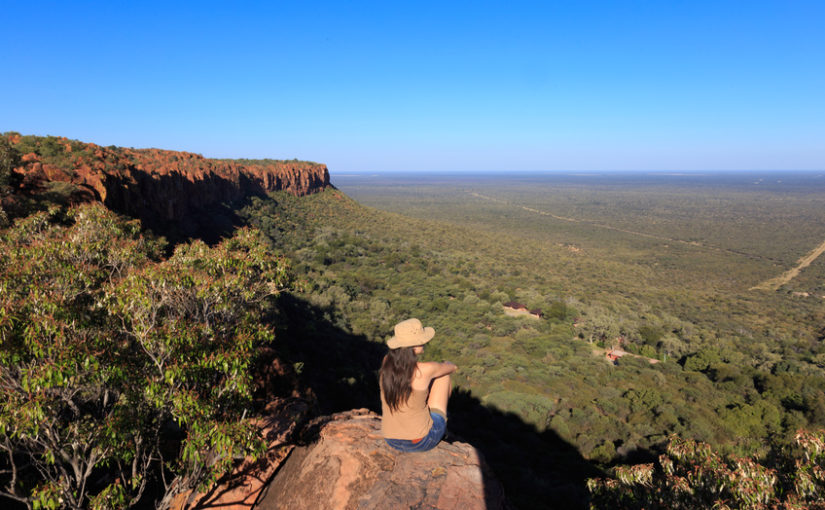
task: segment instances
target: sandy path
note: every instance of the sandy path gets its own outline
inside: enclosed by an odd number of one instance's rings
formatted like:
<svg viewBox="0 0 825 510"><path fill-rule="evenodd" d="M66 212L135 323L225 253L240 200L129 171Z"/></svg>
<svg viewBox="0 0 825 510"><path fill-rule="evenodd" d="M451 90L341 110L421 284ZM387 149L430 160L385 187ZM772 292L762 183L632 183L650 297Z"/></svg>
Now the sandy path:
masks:
<svg viewBox="0 0 825 510"><path fill-rule="evenodd" d="M799 260L797 266L789 270L777 277L766 281L750 289L751 290L776 290L781 286L787 283L798 275L802 269L807 267L822 254L825 253L825 241L808 254Z"/></svg>
<svg viewBox="0 0 825 510"><path fill-rule="evenodd" d="M533 314L526 310L518 310L507 307L504 307L504 313L511 317L516 317L521 316L538 320L541 318Z"/></svg>

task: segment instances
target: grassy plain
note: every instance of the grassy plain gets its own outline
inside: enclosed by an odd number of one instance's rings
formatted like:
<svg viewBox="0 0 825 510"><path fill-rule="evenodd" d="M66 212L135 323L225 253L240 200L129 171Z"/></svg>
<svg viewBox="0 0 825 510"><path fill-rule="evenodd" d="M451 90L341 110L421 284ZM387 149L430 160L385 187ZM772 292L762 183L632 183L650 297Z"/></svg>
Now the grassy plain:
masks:
<svg viewBox="0 0 825 510"><path fill-rule="evenodd" d="M680 313L694 302L725 300L742 314L751 309L756 324L766 308L778 307L798 315L794 322L804 326L805 316L824 302L825 262L820 257L776 293L749 291L752 287L783 274L825 239L825 177L818 174L771 174L730 173L717 175L615 174L490 176L464 177L363 176L334 180L343 191L364 205L413 217L429 219L525 241L565 248L575 257L568 274L601 281L611 293L664 294L646 304ZM685 296L668 306L666 295L675 293ZM600 293L591 280L580 289ZM811 299L801 300L794 293L808 293ZM689 319L704 320L707 311ZM576 291L576 279L565 288Z"/></svg>

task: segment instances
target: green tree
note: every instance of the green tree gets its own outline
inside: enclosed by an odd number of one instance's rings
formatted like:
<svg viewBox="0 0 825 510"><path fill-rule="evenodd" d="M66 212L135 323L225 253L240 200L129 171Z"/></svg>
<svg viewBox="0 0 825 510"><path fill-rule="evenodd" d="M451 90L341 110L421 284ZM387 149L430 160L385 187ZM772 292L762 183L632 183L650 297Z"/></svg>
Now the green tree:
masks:
<svg viewBox="0 0 825 510"><path fill-rule="evenodd" d="M13 169L20 164L20 157L18 152L12 144L9 138L9 133L0 134L0 195L1 197L3 188L9 185L11 178Z"/></svg>
<svg viewBox="0 0 825 510"><path fill-rule="evenodd" d="M683 365L685 370L692 371L706 372L711 369L716 365L722 362L722 360L719 354L716 350L707 349L703 349L691 355L686 358Z"/></svg>
<svg viewBox="0 0 825 510"><path fill-rule="evenodd" d="M279 292L288 282L285 263L269 254L254 231L244 230L212 249L200 242L179 246L171 258L158 262L161 245L141 235L137 222L124 221L98 204L73 209L65 219L42 212L19 221L0 238L0 384L0 447L10 468L2 493L32 508L122 508L138 503L154 470L164 474L163 496L157 505L166 506L176 494L205 485L230 469L239 456L260 453L264 445L250 419L252 388L250 371L255 345L271 340L273 332L260 321L269 297ZM68 227L52 222L60 218Z"/></svg>
<svg viewBox="0 0 825 510"><path fill-rule="evenodd" d="M8 132L0 136L0 199L10 193L14 168L19 165L20 159L19 154L10 141ZM9 221L7 214L0 203L0 228L4 228L8 225Z"/></svg>
<svg viewBox="0 0 825 510"><path fill-rule="evenodd" d="M599 306L593 306L586 317L584 317L580 324L580 335L591 343L594 341L603 342L608 345L620 334L621 330L619 320L610 312L604 308Z"/></svg>

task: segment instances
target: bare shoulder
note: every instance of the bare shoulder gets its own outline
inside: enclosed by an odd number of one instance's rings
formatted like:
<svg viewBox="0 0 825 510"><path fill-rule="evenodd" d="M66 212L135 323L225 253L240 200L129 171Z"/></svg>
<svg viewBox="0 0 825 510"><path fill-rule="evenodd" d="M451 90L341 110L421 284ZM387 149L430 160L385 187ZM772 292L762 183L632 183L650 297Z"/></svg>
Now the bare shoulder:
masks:
<svg viewBox="0 0 825 510"><path fill-rule="evenodd" d="M416 372L416 376L424 378L432 378L433 374L439 371L441 367L441 363L437 362L418 362L417 365L418 370Z"/></svg>
<svg viewBox="0 0 825 510"><path fill-rule="evenodd" d="M417 362L417 368L414 372L411 384L413 388L417 390L425 390L429 388L430 381L432 380L436 369L432 362Z"/></svg>
<svg viewBox="0 0 825 510"><path fill-rule="evenodd" d="M428 380L448 374L456 370L456 366L450 362L418 362L415 378L419 378Z"/></svg>

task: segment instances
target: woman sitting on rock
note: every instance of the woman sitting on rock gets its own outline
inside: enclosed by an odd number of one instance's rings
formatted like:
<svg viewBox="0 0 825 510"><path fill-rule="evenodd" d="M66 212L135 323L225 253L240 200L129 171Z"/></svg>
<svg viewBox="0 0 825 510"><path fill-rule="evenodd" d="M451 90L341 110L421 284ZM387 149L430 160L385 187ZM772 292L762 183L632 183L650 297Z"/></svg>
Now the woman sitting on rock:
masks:
<svg viewBox="0 0 825 510"><path fill-rule="evenodd" d="M408 319L394 326L394 335L387 343L390 350L383 360L380 372L380 384L382 407L382 433L389 446L402 451L425 451L434 448L443 437L446 429L446 418L447 405L451 390L450 374L456 370L456 365L450 362L418 362L418 355L424 351L424 345L433 338L435 331L432 327L423 328L419 319Z"/></svg>

